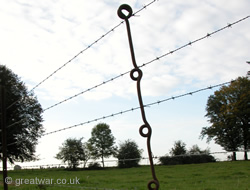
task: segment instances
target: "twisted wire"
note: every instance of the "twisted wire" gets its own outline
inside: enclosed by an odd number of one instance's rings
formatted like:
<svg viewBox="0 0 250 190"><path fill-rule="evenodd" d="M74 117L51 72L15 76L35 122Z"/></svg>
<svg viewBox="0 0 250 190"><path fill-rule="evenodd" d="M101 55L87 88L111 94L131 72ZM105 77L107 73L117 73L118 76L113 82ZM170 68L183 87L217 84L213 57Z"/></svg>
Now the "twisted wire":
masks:
<svg viewBox="0 0 250 190"><path fill-rule="evenodd" d="M97 39L92 43L78 53L65 63L57 69L54 71L48 76L36 85L30 90L28 94L32 92L42 84L45 82L55 74L65 67L74 60L89 49L94 45L96 44L105 37L112 32L114 32L118 27L124 23L124 21L122 21L114 27L112 28L107 32ZM151 5L158 0L154 0L152 1L146 5L142 6L144 7L140 9L132 15L134 16ZM10 104L7 108L7 110L19 101L22 101L22 99L20 99ZM68 98L68 100L72 99L73 98ZM78 96L77 94L75 97ZM79 95L81 94L80 92ZM57 104L58 105L61 103ZM53 107L55 106L50 106ZM114 78L116 78L115 76ZM98 86L100 86L99 84ZM25 98L24 96L23 98ZM62 102L64 102L63 100Z"/></svg>
<svg viewBox="0 0 250 190"><path fill-rule="evenodd" d="M212 36L213 35L226 29L226 28L230 28L234 25L243 21L249 18L250 16L248 16L229 24L227 24L227 26L221 28L210 33L207 33L206 35L199 38L186 44L166 53L151 60L147 62L142 64L143 65L137 66L140 68L148 65L165 57L178 51L182 49L198 42ZM117 76L105 81L86 90L80 92L74 95L59 102L44 109L44 111L46 111L50 109L68 101L94 89L108 83L113 81L131 72L129 71L127 71Z"/></svg>
<svg viewBox="0 0 250 190"><path fill-rule="evenodd" d="M94 123L92 122L97 122L97 121L109 118L129 112L140 109L140 107L137 107L133 108L125 110L108 115L104 116L91 120L77 124L67 127L57 130L43 134L42 136L44 136L56 133L63 131L80 126L87 124ZM162 103L170 100L174 100L185 96L192 95L196 93L210 89L221 86L228 84L234 81L229 81L231 82L227 82L211 86L194 91L183 94L176 96L175 96L161 100L156 101L156 102L145 104L144 107L149 107L157 104L161 104Z"/></svg>
<svg viewBox="0 0 250 190"><path fill-rule="evenodd" d="M75 59L84 52L91 48L93 45L97 43L105 37L116 29L125 22L123 21L121 22L104 34L99 38L89 45L84 49L82 50L72 58L68 61L65 63L60 67L53 72L47 77L40 82L31 89L30 91L33 91L39 86L43 83L50 78L60 70L63 68ZM138 11L133 14L133 16L134 16L151 5L155 2L157 1L155 0L152 1L146 5L142 6L144 7L138 10Z"/></svg>

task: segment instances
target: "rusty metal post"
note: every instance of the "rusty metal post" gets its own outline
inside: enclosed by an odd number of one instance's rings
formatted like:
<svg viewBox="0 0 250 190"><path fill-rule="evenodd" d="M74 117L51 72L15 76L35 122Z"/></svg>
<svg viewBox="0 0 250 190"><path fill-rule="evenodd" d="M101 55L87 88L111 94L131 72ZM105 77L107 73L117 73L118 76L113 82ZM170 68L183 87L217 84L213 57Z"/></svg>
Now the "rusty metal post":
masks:
<svg viewBox="0 0 250 190"><path fill-rule="evenodd" d="M3 166L3 178L4 190L8 190L8 184L6 183L7 171L7 154L6 147L7 149L6 138L6 112L5 97L6 95L4 86L0 85L0 99L1 111L0 109L1 117L1 124L2 142L2 146L3 160L2 158Z"/></svg>
<svg viewBox="0 0 250 190"><path fill-rule="evenodd" d="M139 132L141 136L147 138L147 146L149 159L150 163L151 171L153 179L148 182L148 189L151 190L158 190L159 188L159 182L156 176L153 162L153 158L152 154L150 141L152 132L152 128L151 127L147 121L145 113L144 106L141 93L140 81L141 81L143 74L143 73L136 63L134 50L132 40L131 32L129 22L129 18L133 15L133 11L131 7L128 5L124 4L119 7L117 13L120 18L125 20L127 29L128 38L130 49L132 61L134 67L135 68L131 70L130 75L131 79L137 82L137 91L138 99L140 106L141 113L144 124L140 127ZM128 15L125 15L123 11L127 11ZM148 132L143 131L145 128Z"/></svg>

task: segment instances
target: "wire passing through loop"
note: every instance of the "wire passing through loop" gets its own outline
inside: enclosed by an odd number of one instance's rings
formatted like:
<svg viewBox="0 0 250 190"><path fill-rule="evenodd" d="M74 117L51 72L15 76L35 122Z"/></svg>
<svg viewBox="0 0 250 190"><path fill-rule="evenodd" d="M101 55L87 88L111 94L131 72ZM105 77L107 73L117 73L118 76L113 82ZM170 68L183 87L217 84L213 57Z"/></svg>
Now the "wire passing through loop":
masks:
<svg viewBox="0 0 250 190"><path fill-rule="evenodd" d="M144 137L150 137L152 132L152 129L148 126L145 124L141 126L139 130L140 135ZM142 130L147 129L147 133L146 133Z"/></svg>
<svg viewBox="0 0 250 190"><path fill-rule="evenodd" d="M122 19L128 19L132 16L133 12L132 8L128 5L126 4L124 4L120 6L117 12L119 17ZM126 15L124 14L123 10L126 10L128 13L128 15Z"/></svg>
<svg viewBox="0 0 250 190"><path fill-rule="evenodd" d="M141 79L143 74L141 70L139 68L135 68L131 70L130 75L130 76L132 80L137 81Z"/></svg>

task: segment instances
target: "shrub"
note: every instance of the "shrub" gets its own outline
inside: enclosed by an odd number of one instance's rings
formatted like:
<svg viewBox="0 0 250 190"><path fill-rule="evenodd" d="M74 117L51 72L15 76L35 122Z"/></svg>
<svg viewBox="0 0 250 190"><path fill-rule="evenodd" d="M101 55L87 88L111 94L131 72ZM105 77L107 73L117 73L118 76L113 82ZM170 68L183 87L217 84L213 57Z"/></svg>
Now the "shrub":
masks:
<svg viewBox="0 0 250 190"><path fill-rule="evenodd" d="M14 170L21 170L21 166L17 165L15 165L14 168Z"/></svg>
<svg viewBox="0 0 250 190"><path fill-rule="evenodd" d="M100 163L96 162L92 162L88 165L88 169L93 170L103 169L102 168L101 166Z"/></svg>
<svg viewBox="0 0 250 190"><path fill-rule="evenodd" d="M169 165L186 164L194 164L203 163L214 162L216 161L214 157L211 155L205 154L202 154L198 155L189 155L173 156L174 157L168 156L164 156L159 159L161 164L164 165Z"/></svg>

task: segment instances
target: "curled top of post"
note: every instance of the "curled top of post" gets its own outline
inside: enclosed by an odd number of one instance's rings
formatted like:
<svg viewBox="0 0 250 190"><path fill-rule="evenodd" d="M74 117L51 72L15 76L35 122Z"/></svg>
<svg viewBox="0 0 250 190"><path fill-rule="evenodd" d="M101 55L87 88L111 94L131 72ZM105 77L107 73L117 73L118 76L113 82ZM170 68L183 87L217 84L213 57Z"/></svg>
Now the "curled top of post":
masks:
<svg viewBox="0 0 250 190"><path fill-rule="evenodd" d="M132 16L133 12L132 8L128 5L126 4L122 4L119 8L117 12L117 13L120 18L125 20L130 18ZM126 10L128 13L128 15L126 15L121 11Z"/></svg>

